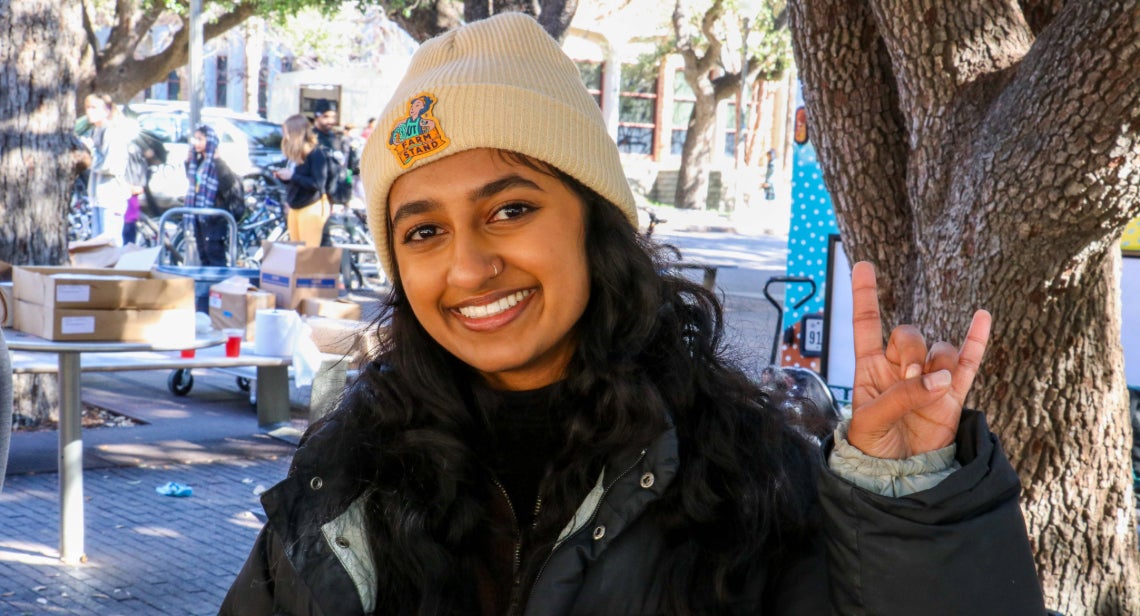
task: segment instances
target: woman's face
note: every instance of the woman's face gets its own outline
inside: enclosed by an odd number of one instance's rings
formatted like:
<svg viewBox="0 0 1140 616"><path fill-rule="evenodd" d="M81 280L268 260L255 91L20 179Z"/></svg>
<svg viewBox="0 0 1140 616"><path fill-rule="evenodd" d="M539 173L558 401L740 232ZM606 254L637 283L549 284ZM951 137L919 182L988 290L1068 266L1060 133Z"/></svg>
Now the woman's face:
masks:
<svg viewBox="0 0 1140 616"><path fill-rule="evenodd" d="M560 380L575 348L574 328L589 300L589 276L585 246L585 206L581 198L555 177L508 160L495 150L477 149L456 154L408 172L397 179L388 194L394 256L406 296L420 324L444 348L482 374L494 388L513 390L535 389Z"/></svg>
<svg viewBox="0 0 1140 616"><path fill-rule="evenodd" d="M196 131L193 135L191 142L195 152L201 154L205 152L207 144L207 139L205 134L200 131Z"/></svg>

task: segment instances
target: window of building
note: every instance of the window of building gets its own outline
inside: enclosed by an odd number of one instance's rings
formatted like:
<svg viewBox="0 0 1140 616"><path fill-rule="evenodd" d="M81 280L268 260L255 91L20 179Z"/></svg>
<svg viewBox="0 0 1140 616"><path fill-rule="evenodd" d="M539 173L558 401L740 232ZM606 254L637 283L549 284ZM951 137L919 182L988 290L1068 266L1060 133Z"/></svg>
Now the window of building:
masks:
<svg viewBox="0 0 1140 616"><path fill-rule="evenodd" d="M602 101L602 91L601 93L602 81L603 65L597 62L583 61L576 62L583 82L587 90L594 98L600 108Z"/></svg>
<svg viewBox="0 0 1140 616"><path fill-rule="evenodd" d="M227 106L228 66L228 57L220 55L216 57L216 101L213 103L218 106Z"/></svg>
<svg viewBox="0 0 1140 616"><path fill-rule="evenodd" d="M168 75L166 80L167 84L167 100L180 100L180 79L176 71L171 71Z"/></svg>
<svg viewBox="0 0 1140 616"><path fill-rule="evenodd" d="M682 69L674 72L673 89L673 99L671 129L671 141L670 154L678 156L682 154L684 142L687 134L687 129L695 104L695 95L685 78Z"/></svg>
<svg viewBox="0 0 1140 616"><path fill-rule="evenodd" d="M724 125L724 131L725 135L724 144L724 155L729 158L735 158L737 116L736 118L736 113L737 106L735 102L731 102L726 105Z"/></svg>
<svg viewBox="0 0 1140 616"><path fill-rule="evenodd" d="M617 144L621 152L650 156L654 154L657 102L657 61L648 60L633 64L622 64Z"/></svg>

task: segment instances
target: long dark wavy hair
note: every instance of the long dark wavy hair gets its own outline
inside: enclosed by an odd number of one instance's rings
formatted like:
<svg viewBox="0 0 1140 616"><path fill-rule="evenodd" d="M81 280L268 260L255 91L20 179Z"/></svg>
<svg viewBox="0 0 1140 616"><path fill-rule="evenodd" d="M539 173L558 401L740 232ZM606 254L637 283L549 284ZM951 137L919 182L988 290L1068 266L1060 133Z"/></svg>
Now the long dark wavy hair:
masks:
<svg viewBox="0 0 1140 616"><path fill-rule="evenodd" d="M561 179L585 201L590 299L576 329L577 345L562 382L573 412L567 422L566 443L542 482L543 509L530 536L547 539L531 560L542 562L554 537L595 482L606 461L619 452L650 443L672 420L679 439L681 466L675 482L649 513L661 527L670 549L664 575L668 614L718 613L743 589L744 575L758 558L776 562L784 552L798 548L811 530L816 452L813 445L787 424L775 402L726 357L722 306L711 292L669 271L657 248L639 235L616 206L557 169L520 155L502 153L505 157ZM379 591L385 612L403 614L457 614L478 612L478 571L488 535L490 486L481 451L485 427L481 399L491 394L483 379L434 341L415 318L397 273L379 320L387 332L377 357L353 384L329 421L336 424L335 436L312 444L329 463L349 468L359 489L350 498L364 496ZM532 583L537 563L523 563L525 584Z"/></svg>

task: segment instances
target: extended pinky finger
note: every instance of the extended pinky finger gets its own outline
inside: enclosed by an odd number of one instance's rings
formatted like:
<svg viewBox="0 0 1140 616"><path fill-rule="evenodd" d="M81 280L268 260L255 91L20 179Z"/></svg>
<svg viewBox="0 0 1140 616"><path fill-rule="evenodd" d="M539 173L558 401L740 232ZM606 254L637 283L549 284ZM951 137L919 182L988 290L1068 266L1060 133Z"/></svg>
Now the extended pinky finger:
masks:
<svg viewBox="0 0 1140 616"><path fill-rule="evenodd" d="M953 389L964 398L970 387L980 367L989 340L992 318L989 312L984 310L977 310L974 315L965 340L959 353L957 367L954 371Z"/></svg>

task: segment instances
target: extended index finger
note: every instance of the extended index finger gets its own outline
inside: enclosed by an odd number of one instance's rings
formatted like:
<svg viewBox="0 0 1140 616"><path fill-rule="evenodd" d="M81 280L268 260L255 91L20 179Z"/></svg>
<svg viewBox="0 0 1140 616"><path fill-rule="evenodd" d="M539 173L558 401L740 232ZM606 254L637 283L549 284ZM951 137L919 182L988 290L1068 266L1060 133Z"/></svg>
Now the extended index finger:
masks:
<svg viewBox="0 0 1140 616"><path fill-rule="evenodd" d="M872 264L864 260L855 264L852 269L852 305L854 350L856 359L883 353L883 340L881 318L877 293L876 275Z"/></svg>

